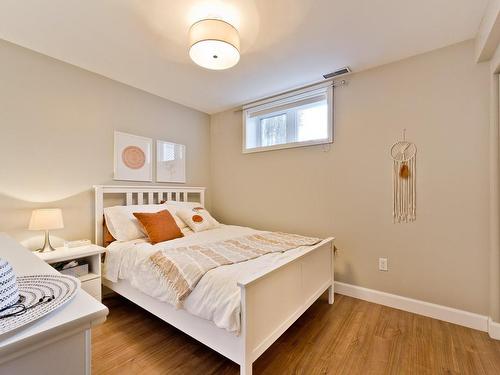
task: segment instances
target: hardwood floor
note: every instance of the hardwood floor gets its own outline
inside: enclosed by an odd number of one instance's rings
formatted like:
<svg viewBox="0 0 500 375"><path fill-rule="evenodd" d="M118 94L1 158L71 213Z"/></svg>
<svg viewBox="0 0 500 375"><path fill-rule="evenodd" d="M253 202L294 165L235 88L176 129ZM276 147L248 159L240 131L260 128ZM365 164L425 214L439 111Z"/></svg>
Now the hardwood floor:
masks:
<svg viewBox="0 0 500 375"><path fill-rule="evenodd" d="M390 308L343 296L337 294L334 305L328 305L326 293L270 348L254 363L254 374L433 374L500 374L500 341L491 340L486 333ZM121 297L112 297L104 300L110 311L107 322L93 330L93 374L204 374L239 375L239 366Z"/></svg>

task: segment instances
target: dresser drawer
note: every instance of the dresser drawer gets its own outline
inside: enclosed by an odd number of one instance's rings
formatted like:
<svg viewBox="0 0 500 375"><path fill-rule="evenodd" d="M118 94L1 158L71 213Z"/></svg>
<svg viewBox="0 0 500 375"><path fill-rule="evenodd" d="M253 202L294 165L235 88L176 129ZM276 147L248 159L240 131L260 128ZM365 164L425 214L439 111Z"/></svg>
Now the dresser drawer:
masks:
<svg viewBox="0 0 500 375"><path fill-rule="evenodd" d="M81 286L82 284L82 289L99 301L101 301L101 279L102 278L98 277L93 279L82 281Z"/></svg>

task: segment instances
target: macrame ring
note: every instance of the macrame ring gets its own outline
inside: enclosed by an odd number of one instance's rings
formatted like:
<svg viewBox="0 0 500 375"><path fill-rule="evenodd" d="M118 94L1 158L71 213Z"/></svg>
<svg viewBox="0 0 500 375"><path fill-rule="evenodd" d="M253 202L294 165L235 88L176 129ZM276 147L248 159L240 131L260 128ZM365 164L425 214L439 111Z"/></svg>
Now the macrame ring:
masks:
<svg viewBox="0 0 500 375"><path fill-rule="evenodd" d="M415 144L411 142L405 141L398 141L392 145L390 153L394 161L401 162L405 162L411 160L416 154L417 149Z"/></svg>

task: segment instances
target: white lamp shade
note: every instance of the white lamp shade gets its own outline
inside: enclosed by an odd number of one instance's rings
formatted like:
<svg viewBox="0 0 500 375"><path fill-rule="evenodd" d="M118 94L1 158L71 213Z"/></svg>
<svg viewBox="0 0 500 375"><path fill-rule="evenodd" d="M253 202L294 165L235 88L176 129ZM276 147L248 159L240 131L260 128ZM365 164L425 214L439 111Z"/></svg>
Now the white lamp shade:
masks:
<svg viewBox="0 0 500 375"><path fill-rule="evenodd" d="M62 213L61 209L53 208L55 209L41 209L33 210L30 221L29 226L29 230L47 230L60 229L64 227Z"/></svg>
<svg viewBox="0 0 500 375"><path fill-rule="evenodd" d="M240 41L238 31L230 24L224 21L216 19L204 19L193 24L190 30L190 49L189 53L192 60L197 64L208 69L221 70L229 68L237 64L240 58L239 47L240 49Z"/></svg>

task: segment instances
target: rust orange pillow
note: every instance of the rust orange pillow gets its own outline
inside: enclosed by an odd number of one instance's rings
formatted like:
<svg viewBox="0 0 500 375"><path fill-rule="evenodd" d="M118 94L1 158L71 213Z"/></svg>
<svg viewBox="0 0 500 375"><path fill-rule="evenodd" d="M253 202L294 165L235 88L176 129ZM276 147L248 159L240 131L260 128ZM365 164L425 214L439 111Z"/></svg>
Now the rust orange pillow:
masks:
<svg viewBox="0 0 500 375"><path fill-rule="evenodd" d="M141 213L135 212L133 214L142 225L148 235L150 242L153 244L178 238L183 237L183 235L175 220L168 210L164 210L154 213Z"/></svg>

